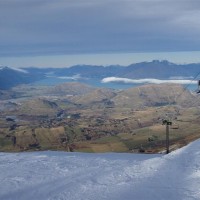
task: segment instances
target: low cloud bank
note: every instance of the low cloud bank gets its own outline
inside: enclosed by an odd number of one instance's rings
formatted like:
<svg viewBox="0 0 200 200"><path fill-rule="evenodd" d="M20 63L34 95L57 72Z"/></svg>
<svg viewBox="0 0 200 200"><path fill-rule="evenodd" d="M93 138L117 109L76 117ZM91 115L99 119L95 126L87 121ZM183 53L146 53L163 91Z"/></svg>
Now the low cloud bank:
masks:
<svg viewBox="0 0 200 200"><path fill-rule="evenodd" d="M192 76L186 76L188 77L182 76L175 76L168 78L171 80L190 80L195 78Z"/></svg>
<svg viewBox="0 0 200 200"><path fill-rule="evenodd" d="M116 77L109 77L102 79L102 81L100 82L105 83L116 82L128 84L136 84L151 83L155 84L168 83L185 84L197 84L197 81L193 80L174 80L176 79L172 80L173 79L168 80L152 79L132 79Z"/></svg>
<svg viewBox="0 0 200 200"><path fill-rule="evenodd" d="M66 76L57 77L60 79L74 80L76 81L77 80L81 79L81 78L80 74L76 74L76 75L70 77Z"/></svg>

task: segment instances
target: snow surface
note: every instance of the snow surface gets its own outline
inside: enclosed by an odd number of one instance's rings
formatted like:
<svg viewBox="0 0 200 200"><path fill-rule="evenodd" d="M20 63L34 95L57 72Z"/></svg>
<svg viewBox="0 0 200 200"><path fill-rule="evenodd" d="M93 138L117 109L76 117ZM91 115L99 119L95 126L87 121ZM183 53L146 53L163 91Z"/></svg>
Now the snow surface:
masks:
<svg viewBox="0 0 200 200"><path fill-rule="evenodd" d="M20 72L25 73L29 73L29 72L23 69L19 68L9 67L10 69Z"/></svg>
<svg viewBox="0 0 200 200"><path fill-rule="evenodd" d="M29 72L23 69L19 68L15 68L6 66L0 65L0 70L10 69L16 71L24 73L29 73Z"/></svg>
<svg viewBox="0 0 200 200"><path fill-rule="evenodd" d="M141 200L196 200L200 199L200 140L198 140L183 148L166 155L122 154L115 153L97 154L76 153L56 152L50 151L26 153L0 153L0 200L50 200L54 199L59 200Z"/></svg>

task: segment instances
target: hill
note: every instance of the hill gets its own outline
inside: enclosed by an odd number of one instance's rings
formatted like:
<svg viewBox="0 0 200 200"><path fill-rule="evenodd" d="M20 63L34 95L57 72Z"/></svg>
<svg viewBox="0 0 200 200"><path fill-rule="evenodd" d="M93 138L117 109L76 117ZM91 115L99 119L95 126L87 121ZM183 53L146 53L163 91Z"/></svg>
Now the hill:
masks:
<svg viewBox="0 0 200 200"><path fill-rule="evenodd" d="M112 99L116 106L122 107L126 107L139 108L156 106L156 107L160 106L173 105L177 104L181 106L184 106L197 105L193 103L195 103L196 99L193 95L192 93L187 90L183 90L185 89L180 85L174 84L148 84L150 85L145 85L138 87L131 88L120 92Z"/></svg>
<svg viewBox="0 0 200 200"><path fill-rule="evenodd" d="M0 153L1 161L0 169L1 173L0 178L1 185L0 190L0 197L2 200L17 199L23 200L44 199L54 199L71 200L84 199L93 200L91 199L102 200L119 200L124 199L129 200L133 199L164 200L190 200L188 199L198 200L200 184L199 180L200 166L200 139L185 147L167 155L115 154L111 153L105 154L96 154L76 153L54 152L50 151L29 153Z"/></svg>
<svg viewBox="0 0 200 200"><path fill-rule="evenodd" d="M55 102L40 98L35 98L33 99L27 100L21 103L21 104L18 109L18 113L20 113L22 115L35 116L42 115L47 117L51 115L56 113L59 109L58 105Z"/></svg>
<svg viewBox="0 0 200 200"><path fill-rule="evenodd" d="M98 89L96 89L92 91L89 93L85 94L80 97L77 97L73 98L74 102L76 102L76 103L90 106L90 105L95 103L98 104L102 103L109 104L109 101L112 105L112 103L111 101L114 96L116 96L116 91L112 89L102 88Z"/></svg>
<svg viewBox="0 0 200 200"><path fill-rule="evenodd" d="M67 83L60 84L48 90L48 93L52 95L61 95L59 96L66 95L80 95L87 94L93 91L94 90L96 89L94 88L93 87L82 83L74 82L69 82Z"/></svg>
<svg viewBox="0 0 200 200"><path fill-rule="evenodd" d="M165 136L164 134L165 128L162 124L162 119L169 118L173 121L173 134L170 135L170 149L176 149L185 145L199 137L199 109L196 107L200 105L198 95L184 89L181 85L171 84L159 84L145 85L125 90L117 90L102 88L93 88L87 85L73 82L74 83L67 83L53 87L44 87L22 86L15 88L18 95L23 91L21 98L9 100L0 100L0 151L18 151L56 149L68 151L95 152L140 152L142 148L144 152L159 152L165 148Z"/></svg>

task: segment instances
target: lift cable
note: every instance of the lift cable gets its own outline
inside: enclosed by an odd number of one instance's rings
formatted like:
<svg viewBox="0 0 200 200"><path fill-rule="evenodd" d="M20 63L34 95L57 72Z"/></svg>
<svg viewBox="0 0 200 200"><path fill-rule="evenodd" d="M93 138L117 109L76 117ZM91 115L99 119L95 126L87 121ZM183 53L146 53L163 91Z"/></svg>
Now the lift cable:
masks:
<svg viewBox="0 0 200 200"><path fill-rule="evenodd" d="M178 97L179 99L181 95L182 96L184 93L192 83L192 82L196 80L196 79L200 74L200 72L198 72L194 77L191 81L190 79L190 83L187 84L183 89L182 93L178 95L175 99L177 102Z"/></svg>
<svg viewBox="0 0 200 200"><path fill-rule="evenodd" d="M200 74L200 72L198 72L194 77L194 78L190 80L190 84L189 82L183 89L182 92L175 97L175 101L176 103L178 99L186 92L188 88L192 83L192 81L193 83ZM172 120L175 116L173 115L175 115L174 113L171 117ZM197 101L193 104L195 105L199 100L198 98ZM169 102L168 106L170 106L172 103Z"/></svg>
<svg viewBox="0 0 200 200"><path fill-rule="evenodd" d="M167 126L166 127L166 153L168 154L170 151L169 134L169 126L173 125L172 124L172 121L170 121L173 119L175 114L173 112L173 118L171 118L171 120L168 119L163 120L163 125ZM175 98L175 102L177 102L177 99L181 97L179 96L182 96L188 88L193 81L197 79L196 78L200 75L200 71L199 73L197 73L195 77L191 80L189 84L186 85L183 89L182 93L181 93ZM200 88L200 81L198 81L198 89L197 93L200 93L199 86ZM194 106L199 100L198 96L197 98L197 101L195 101L195 104L193 103ZM168 107L170 104L169 102L169 104Z"/></svg>

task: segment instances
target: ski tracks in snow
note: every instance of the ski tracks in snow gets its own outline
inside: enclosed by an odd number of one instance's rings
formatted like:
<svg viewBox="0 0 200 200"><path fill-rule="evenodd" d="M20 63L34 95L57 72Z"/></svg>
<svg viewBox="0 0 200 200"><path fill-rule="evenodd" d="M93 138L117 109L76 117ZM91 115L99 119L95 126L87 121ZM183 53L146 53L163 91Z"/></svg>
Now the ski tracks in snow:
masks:
<svg viewBox="0 0 200 200"><path fill-rule="evenodd" d="M40 152L7 154L9 153L0 153L0 180L1 184L0 191L0 200L28 200L46 200L114 200L139 200L196 200L200 199L200 195L199 191L200 185L200 140L167 155L152 155L130 154L118 154L114 153L102 154L67 153L63 152Z"/></svg>

